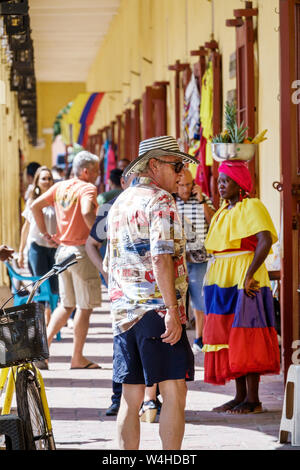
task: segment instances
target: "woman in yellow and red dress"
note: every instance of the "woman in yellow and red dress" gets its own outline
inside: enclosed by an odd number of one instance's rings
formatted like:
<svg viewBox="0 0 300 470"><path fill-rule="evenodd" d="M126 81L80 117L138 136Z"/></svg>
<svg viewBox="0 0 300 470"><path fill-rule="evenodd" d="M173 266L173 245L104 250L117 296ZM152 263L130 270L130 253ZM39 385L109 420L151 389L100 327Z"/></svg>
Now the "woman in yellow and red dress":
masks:
<svg viewBox="0 0 300 470"><path fill-rule="evenodd" d="M204 288L206 315L203 337L205 357L204 362L205 373L204 380L209 383L223 385L228 381L234 379L236 383L236 395L232 400L212 410L219 412L244 413L255 413L262 412L262 405L259 399L259 388L260 374L278 374L280 370L280 355L274 317L273 300L268 273L264 262L271 249L272 244L277 241L277 234L267 209L259 199L248 197L252 187L251 176L246 163L238 161L224 161L219 168L218 188L220 195L225 201L213 217L205 244L207 251L212 254L207 270Z"/></svg>

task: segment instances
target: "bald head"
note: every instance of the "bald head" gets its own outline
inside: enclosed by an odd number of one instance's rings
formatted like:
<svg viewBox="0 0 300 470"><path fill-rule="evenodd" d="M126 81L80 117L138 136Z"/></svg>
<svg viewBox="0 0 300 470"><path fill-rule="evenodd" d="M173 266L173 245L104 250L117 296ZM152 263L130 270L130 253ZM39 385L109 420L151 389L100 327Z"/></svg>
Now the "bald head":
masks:
<svg viewBox="0 0 300 470"><path fill-rule="evenodd" d="M180 180L177 186L177 192L179 197L185 202L190 198L192 192L193 186L193 178L191 172L186 168L184 168L181 175Z"/></svg>

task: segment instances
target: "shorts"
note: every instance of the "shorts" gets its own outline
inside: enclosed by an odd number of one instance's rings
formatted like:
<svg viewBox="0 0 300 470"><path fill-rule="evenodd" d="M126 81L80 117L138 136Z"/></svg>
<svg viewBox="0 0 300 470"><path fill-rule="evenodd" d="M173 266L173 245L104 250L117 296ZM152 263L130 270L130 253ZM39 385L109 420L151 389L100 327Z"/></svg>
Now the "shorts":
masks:
<svg viewBox="0 0 300 470"><path fill-rule="evenodd" d="M207 262L199 263L191 263L187 262L188 276L188 289L190 296L192 307L197 310L204 311L204 301L203 288L202 290L203 284L203 280L206 272L207 266Z"/></svg>
<svg viewBox="0 0 300 470"><path fill-rule="evenodd" d="M180 340L173 346L167 343L162 342L160 337L165 331L165 324L164 320L156 311L152 310L144 315L135 325L125 332L115 336L114 337L113 377L113 381L118 383L135 384L144 384L148 386L167 380L175 380L184 379L188 381L194 380L194 356L189 343L184 325Z"/></svg>
<svg viewBox="0 0 300 470"><path fill-rule="evenodd" d="M68 256L75 253L77 257L77 263L72 266L58 276L59 280L59 294L62 305L67 308L76 307L83 309L92 309L101 305L101 283L98 271L86 253L85 246L69 246L61 245L57 250L55 260L57 264Z"/></svg>

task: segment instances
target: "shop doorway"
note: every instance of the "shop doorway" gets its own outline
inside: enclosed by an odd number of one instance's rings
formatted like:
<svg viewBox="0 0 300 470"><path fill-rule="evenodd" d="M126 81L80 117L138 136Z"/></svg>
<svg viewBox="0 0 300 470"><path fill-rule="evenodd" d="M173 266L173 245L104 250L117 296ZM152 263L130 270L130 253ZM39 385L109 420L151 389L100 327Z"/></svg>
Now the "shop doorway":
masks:
<svg viewBox="0 0 300 470"><path fill-rule="evenodd" d="M280 105L281 133L281 199L282 221L282 243L281 296L282 364L285 377L290 363L300 363L300 268L299 264L300 254L300 0L280 0Z"/></svg>

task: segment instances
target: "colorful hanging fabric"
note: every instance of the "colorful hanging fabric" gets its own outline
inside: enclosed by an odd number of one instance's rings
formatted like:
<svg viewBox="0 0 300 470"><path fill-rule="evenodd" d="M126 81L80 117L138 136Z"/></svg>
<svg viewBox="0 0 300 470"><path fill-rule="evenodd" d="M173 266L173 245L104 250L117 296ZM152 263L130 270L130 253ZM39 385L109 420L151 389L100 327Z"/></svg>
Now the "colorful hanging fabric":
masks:
<svg viewBox="0 0 300 470"><path fill-rule="evenodd" d="M90 126L92 125L99 106L105 93L93 93L88 100L81 115L80 120L81 127L80 132L78 138L78 143L85 147L87 143L88 135Z"/></svg>
<svg viewBox="0 0 300 470"><path fill-rule="evenodd" d="M200 107L200 96L197 84L197 80L194 74L192 73L191 79L186 88L184 98L184 109L182 123L183 132L185 141L189 143L190 141L194 139L198 136L200 127L200 117L199 113Z"/></svg>
<svg viewBox="0 0 300 470"><path fill-rule="evenodd" d="M105 182L107 185L110 173L111 170L116 168L116 158L114 150L113 145L114 144L110 143L109 144L107 152L107 168Z"/></svg>
<svg viewBox="0 0 300 470"><path fill-rule="evenodd" d="M201 185L202 190L205 194L209 196L211 195L210 186L210 169L208 165L206 163L206 155L207 143L206 138L202 135L199 148L199 152L197 156L197 157L200 162L197 166L195 181L200 187Z"/></svg>
<svg viewBox="0 0 300 470"><path fill-rule="evenodd" d="M73 103L68 113L64 115L62 119L61 124L63 128L63 134L62 132L63 139L66 145L70 145L74 142L77 142L80 129L81 125L79 121L82 111L84 108L89 97L90 97L90 93L79 93L73 101Z"/></svg>
<svg viewBox="0 0 300 470"><path fill-rule="evenodd" d="M201 92L200 117L201 125L203 129L202 136L207 140L206 147L206 165L212 165L213 162L211 146L211 141L213 134L213 75L212 62L210 61L202 79Z"/></svg>

